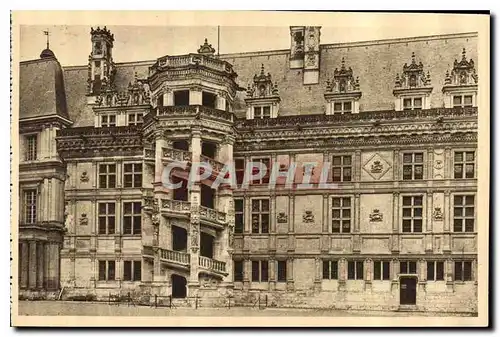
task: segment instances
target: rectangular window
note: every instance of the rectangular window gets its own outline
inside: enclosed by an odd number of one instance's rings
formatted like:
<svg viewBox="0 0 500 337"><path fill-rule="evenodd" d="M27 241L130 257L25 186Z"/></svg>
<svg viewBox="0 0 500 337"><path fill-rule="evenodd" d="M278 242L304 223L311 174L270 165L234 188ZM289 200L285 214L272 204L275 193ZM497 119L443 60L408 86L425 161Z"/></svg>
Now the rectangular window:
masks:
<svg viewBox="0 0 500 337"><path fill-rule="evenodd" d="M102 281L110 281L115 280L115 261L99 261L99 280Z"/></svg>
<svg viewBox="0 0 500 337"><path fill-rule="evenodd" d="M363 280L364 278L363 274L364 275L363 271L364 271L363 265L363 261L348 261L348 280Z"/></svg>
<svg viewBox="0 0 500 337"><path fill-rule="evenodd" d="M323 261L323 279L325 279L338 280L338 261Z"/></svg>
<svg viewBox="0 0 500 337"><path fill-rule="evenodd" d="M403 101L403 110L421 110L422 108L422 97L414 97L412 98L404 98Z"/></svg>
<svg viewBox="0 0 500 337"><path fill-rule="evenodd" d="M415 261L401 261L400 264L400 274L417 274L417 262Z"/></svg>
<svg viewBox="0 0 500 337"><path fill-rule="evenodd" d="M178 91L174 91L174 106L188 106L190 102L189 101L189 94L190 96L189 90L180 90Z"/></svg>
<svg viewBox="0 0 500 337"><path fill-rule="evenodd" d="M471 107L473 106L472 97L473 99L472 95L454 95L453 98L453 107Z"/></svg>
<svg viewBox="0 0 500 337"><path fill-rule="evenodd" d="M99 167L99 188L115 188L116 186L116 164L100 164Z"/></svg>
<svg viewBox="0 0 500 337"><path fill-rule="evenodd" d="M128 235L141 235L141 202L124 202L123 219L123 234Z"/></svg>
<svg viewBox="0 0 500 337"><path fill-rule="evenodd" d="M270 158L252 158L252 162L255 163L259 163L264 167L266 168L266 174L261 178L252 180L252 184L265 184L269 183L270 175L271 171L271 167L270 162L271 164ZM256 175L259 171L258 167L253 166L252 169L253 170L252 175Z"/></svg>
<svg viewBox="0 0 500 337"><path fill-rule="evenodd" d="M351 101L347 101L345 102L334 102L334 114L351 114L352 112L352 103Z"/></svg>
<svg viewBox="0 0 500 337"><path fill-rule="evenodd" d="M37 160L37 135L35 134L33 135L27 135L25 138L26 145L25 148L25 159L26 161L30 161Z"/></svg>
<svg viewBox="0 0 500 337"><path fill-rule="evenodd" d="M245 173L245 162L244 158L235 158L235 166L236 182L239 187L243 182L244 177Z"/></svg>
<svg viewBox="0 0 500 337"><path fill-rule="evenodd" d="M470 261L456 261L454 265L454 280L457 281L471 281L472 279L472 262Z"/></svg>
<svg viewBox="0 0 500 337"><path fill-rule="evenodd" d="M374 280L390 280L390 262L388 261L374 261Z"/></svg>
<svg viewBox="0 0 500 337"><path fill-rule="evenodd" d="M419 180L423 179L423 153L403 153L403 180Z"/></svg>
<svg viewBox="0 0 500 337"><path fill-rule="evenodd" d="M243 280L243 275L244 271L243 266L243 261L234 261L234 272L233 276L234 282L242 282Z"/></svg>
<svg viewBox="0 0 500 337"><path fill-rule="evenodd" d="M474 232L475 222L475 195L454 195L454 221L453 232Z"/></svg>
<svg viewBox="0 0 500 337"><path fill-rule="evenodd" d="M444 262L442 261L428 261L427 264L427 280L430 281L435 281L444 280Z"/></svg>
<svg viewBox="0 0 500 337"><path fill-rule="evenodd" d="M422 196L403 196L402 217L402 232L416 232L420 233L422 230L423 198Z"/></svg>
<svg viewBox="0 0 500 337"><path fill-rule="evenodd" d="M234 232L237 233L243 233L244 229L244 199L234 199L235 215L235 225Z"/></svg>
<svg viewBox="0 0 500 337"><path fill-rule="evenodd" d="M141 113L137 113L133 114L128 114L128 124L129 126L136 125L134 126L139 126L143 124L143 114Z"/></svg>
<svg viewBox="0 0 500 337"><path fill-rule="evenodd" d="M252 211L251 215L252 217L252 233L269 233L269 212L270 214L269 205L269 199L252 199Z"/></svg>
<svg viewBox="0 0 500 337"><path fill-rule="evenodd" d="M345 155L343 156L333 156L332 165L332 180L337 182L344 181L352 181L352 155Z"/></svg>
<svg viewBox="0 0 500 337"><path fill-rule="evenodd" d="M98 230L99 234L115 234L115 203L98 203Z"/></svg>
<svg viewBox="0 0 500 337"><path fill-rule="evenodd" d="M217 96L214 94L207 92L202 91L202 104L203 106L215 109L216 107L216 102Z"/></svg>
<svg viewBox="0 0 500 337"><path fill-rule="evenodd" d="M455 151L454 156L454 179L470 178L474 178L475 174L475 151Z"/></svg>
<svg viewBox="0 0 500 337"><path fill-rule="evenodd" d="M287 274L287 261L278 261L278 272L277 281L280 282L286 282Z"/></svg>
<svg viewBox="0 0 500 337"><path fill-rule="evenodd" d="M37 222L37 191L36 189L33 189L29 190L25 190L24 193L24 209L25 213L24 216L24 220L26 224L33 224Z"/></svg>
<svg viewBox="0 0 500 337"><path fill-rule="evenodd" d="M332 233L350 233L351 229L351 197L333 197L332 200Z"/></svg>
<svg viewBox="0 0 500 337"><path fill-rule="evenodd" d="M116 126L116 115L101 115L101 127L112 127Z"/></svg>
<svg viewBox="0 0 500 337"><path fill-rule="evenodd" d="M260 107L254 107L254 119L260 119L269 118L271 117L270 110L270 106L264 106Z"/></svg>
<svg viewBox="0 0 500 337"><path fill-rule="evenodd" d="M141 281L141 261L124 261L123 280L126 281Z"/></svg>
<svg viewBox="0 0 500 337"><path fill-rule="evenodd" d="M268 261L252 261L252 281L255 282L267 282L268 280Z"/></svg>
<svg viewBox="0 0 500 337"><path fill-rule="evenodd" d="M140 163L125 163L123 167L124 174L123 179L124 177L124 187L127 188L137 188L142 187L142 164Z"/></svg>

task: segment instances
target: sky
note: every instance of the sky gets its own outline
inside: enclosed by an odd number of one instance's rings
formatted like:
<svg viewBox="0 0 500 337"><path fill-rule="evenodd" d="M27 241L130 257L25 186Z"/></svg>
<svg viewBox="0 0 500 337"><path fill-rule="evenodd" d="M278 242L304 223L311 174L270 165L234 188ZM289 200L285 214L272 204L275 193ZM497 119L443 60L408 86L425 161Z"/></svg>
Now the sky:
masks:
<svg viewBox="0 0 500 337"><path fill-rule="evenodd" d="M217 50L217 26L115 26L111 25L106 27L114 34L115 39L113 51L114 62L125 62L145 60L153 60L165 55L174 55L196 52L206 37L213 47ZM86 65L91 50L90 33L91 26L85 25L20 25L20 61L38 59L41 51L46 47L46 37L42 32L48 29L50 33L50 48L55 54L60 63L65 66L80 65ZM474 31L465 26L459 27L452 25L403 25L396 28L392 25L386 25L380 24L376 26L370 25L344 26L321 26L321 44L361 41L455 33ZM290 32L288 26L220 26L220 54L271 50L289 49L290 45Z"/></svg>

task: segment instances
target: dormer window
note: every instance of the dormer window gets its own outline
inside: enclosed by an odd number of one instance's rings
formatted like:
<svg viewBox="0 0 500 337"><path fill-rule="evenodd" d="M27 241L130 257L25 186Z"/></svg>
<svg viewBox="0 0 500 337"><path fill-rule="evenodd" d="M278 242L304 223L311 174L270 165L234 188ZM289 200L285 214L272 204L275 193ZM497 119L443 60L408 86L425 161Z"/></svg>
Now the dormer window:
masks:
<svg viewBox="0 0 500 337"><path fill-rule="evenodd" d="M270 73L266 75L264 71L264 66L262 64L260 74L254 76L252 85L248 85L247 92L247 96L245 99L247 106L247 119L252 119L257 118L261 119L266 118L276 118L278 114L280 99L277 84L272 82Z"/></svg>
<svg viewBox="0 0 500 337"><path fill-rule="evenodd" d="M350 67L346 69L344 57L342 61L340 70L336 68L334 71L334 75L332 80L327 81L326 91L324 95L327 102L326 105L326 114L329 115L333 114L335 115L359 113L359 100L362 94L360 90L358 77L355 79L353 75L353 71Z"/></svg>
<svg viewBox="0 0 500 337"><path fill-rule="evenodd" d="M410 98L403 98L403 110L420 110L422 109L422 105L423 99L422 97L414 97Z"/></svg>
<svg viewBox="0 0 500 337"><path fill-rule="evenodd" d="M133 125L138 126L143 124L143 114L141 113L130 113L132 114L128 114L128 125L131 126Z"/></svg>
<svg viewBox="0 0 500 337"><path fill-rule="evenodd" d="M102 115L101 118L101 127L112 127L116 126L116 115Z"/></svg>
<svg viewBox="0 0 500 337"><path fill-rule="evenodd" d="M472 107L473 105L473 96L471 95L454 95L453 98L453 107Z"/></svg>
<svg viewBox="0 0 500 337"><path fill-rule="evenodd" d="M393 93L395 97L395 110L400 111L429 109L431 100L430 96L432 92L431 80L429 72L425 72L422 62L417 63L416 60L415 53L412 53L411 58L411 65L404 64L402 73L396 75L395 86Z"/></svg>
<svg viewBox="0 0 500 337"><path fill-rule="evenodd" d="M269 106L260 106L258 107L254 107L253 118L261 119L266 118L270 118L271 116L271 107Z"/></svg>
<svg viewBox="0 0 500 337"><path fill-rule="evenodd" d="M462 52L462 57L461 61L455 60L452 71L447 71L445 75L445 83L442 90L444 94L444 104L446 108L463 108L476 106L478 82L478 76L477 76L473 60L471 59L467 61L466 56L465 47Z"/></svg>
<svg viewBox="0 0 500 337"><path fill-rule="evenodd" d="M334 102L334 114L351 114L352 112L352 105L353 105L351 101L345 101L341 102Z"/></svg>

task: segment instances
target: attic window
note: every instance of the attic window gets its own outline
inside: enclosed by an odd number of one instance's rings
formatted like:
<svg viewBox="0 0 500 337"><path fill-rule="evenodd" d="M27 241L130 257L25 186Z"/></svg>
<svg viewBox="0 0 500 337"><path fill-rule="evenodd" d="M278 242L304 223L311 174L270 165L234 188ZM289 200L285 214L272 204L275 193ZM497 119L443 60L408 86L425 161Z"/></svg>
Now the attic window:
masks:
<svg viewBox="0 0 500 337"><path fill-rule="evenodd" d="M472 95L454 95L453 98L453 107L472 107L473 105L473 99Z"/></svg>
<svg viewBox="0 0 500 337"><path fill-rule="evenodd" d="M256 118L260 119L269 118L271 117L271 110L270 106L261 106L259 107L254 107L253 110L254 110L254 114L253 118L255 119Z"/></svg>
<svg viewBox="0 0 500 337"><path fill-rule="evenodd" d="M352 102L350 101L346 101L344 102L334 102L334 114L348 114L352 113Z"/></svg>
<svg viewBox="0 0 500 337"><path fill-rule="evenodd" d="M414 97L412 98L404 98L403 101L403 110L421 110L422 108L422 97Z"/></svg>
<svg viewBox="0 0 500 337"><path fill-rule="evenodd" d="M116 126L116 115L102 115L101 118L101 127L112 127Z"/></svg>

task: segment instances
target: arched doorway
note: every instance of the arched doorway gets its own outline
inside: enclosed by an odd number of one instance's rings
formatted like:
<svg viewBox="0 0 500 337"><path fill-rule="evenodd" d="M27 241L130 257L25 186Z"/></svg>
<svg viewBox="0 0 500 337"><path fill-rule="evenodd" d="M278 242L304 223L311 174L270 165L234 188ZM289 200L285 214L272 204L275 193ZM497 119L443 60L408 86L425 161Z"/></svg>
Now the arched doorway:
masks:
<svg viewBox="0 0 500 337"><path fill-rule="evenodd" d="M187 287L186 289L187 282L186 278L178 275L173 274L171 277L172 289L172 298L185 298L187 295Z"/></svg>

